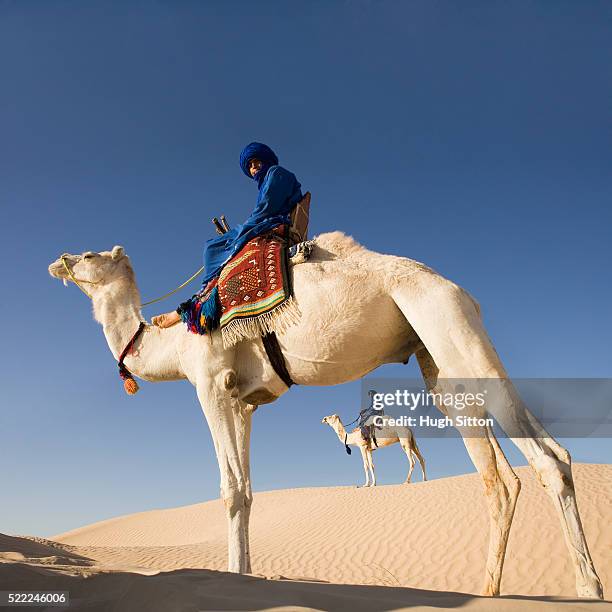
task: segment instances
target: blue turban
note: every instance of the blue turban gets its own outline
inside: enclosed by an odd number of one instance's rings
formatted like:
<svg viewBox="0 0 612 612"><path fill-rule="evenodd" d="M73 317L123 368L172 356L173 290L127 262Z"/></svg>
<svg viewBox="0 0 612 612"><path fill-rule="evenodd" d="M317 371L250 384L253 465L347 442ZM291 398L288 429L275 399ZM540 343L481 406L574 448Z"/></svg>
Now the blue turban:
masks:
<svg viewBox="0 0 612 612"><path fill-rule="evenodd" d="M262 143L252 142L243 149L240 155L240 166L246 176L257 181L258 185L260 186L269 168L278 164L278 158L271 148ZM249 169L249 161L253 159L257 159L261 161L263 165L260 171L252 178Z"/></svg>

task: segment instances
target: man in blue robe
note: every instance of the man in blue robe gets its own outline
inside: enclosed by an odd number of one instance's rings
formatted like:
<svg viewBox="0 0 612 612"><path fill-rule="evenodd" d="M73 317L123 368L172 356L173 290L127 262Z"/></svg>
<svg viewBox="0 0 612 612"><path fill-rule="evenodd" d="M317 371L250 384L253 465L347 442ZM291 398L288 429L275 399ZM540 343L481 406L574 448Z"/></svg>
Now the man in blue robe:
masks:
<svg viewBox="0 0 612 612"><path fill-rule="evenodd" d="M294 174L278 165L278 158L269 146L261 143L252 142L243 149L240 156L240 166L247 177L254 179L257 183L259 190L256 206L245 222L233 228L226 233L207 241L204 251L204 270L203 287L219 275L223 267L249 240L263 234L281 224L290 224L290 212L302 198L301 186ZM170 327L181 320L181 306L177 311L153 317L152 323L160 327Z"/></svg>
<svg viewBox="0 0 612 612"><path fill-rule="evenodd" d="M361 434L367 446L371 449L372 441L377 448L378 446L375 435L375 430L377 426L375 424L375 417L384 415L384 410L375 408L374 403L374 399L377 391L371 390L368 393L370 399L370 403L368 407L361 410L359 414L359 421L358 426L361 432Z"/></svg>

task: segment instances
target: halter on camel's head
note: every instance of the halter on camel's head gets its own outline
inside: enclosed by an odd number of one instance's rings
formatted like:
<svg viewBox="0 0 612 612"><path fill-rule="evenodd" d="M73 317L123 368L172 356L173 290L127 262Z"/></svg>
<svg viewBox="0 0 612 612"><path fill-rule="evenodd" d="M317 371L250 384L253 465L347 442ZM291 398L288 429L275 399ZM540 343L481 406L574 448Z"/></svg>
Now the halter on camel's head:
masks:
<svg viewBox="0 0 612 612"><path fill-rule="evenodd" d="M68 280L75 283L78 288L89 298L93 300L93 296L84 288L103 286L117 278L118 263L126 258L123 247L115 246L112 251L99 253L88 251L79 256L65 253L49 267L49 272L53 277L61 279L67 287ZM122 352L118 361L119 373L124 382L124 388L128 394L133 395L138 391L139 387L124 363L124 359L131 351L135 342L145 327L145 322L141 321L138 329Z"/></svg>
<svg viewBox="0 0 612 612"><path fill-rule="evenodd" d="M103 285L107 279L108 273L116 270L116 263L125 256L123 247L116 246L109 252L97 253L89 250L81 255L73 255L65 253L55 262L49 266L49 272L53 277L63 279L65 286L70 279L88 298L93 299L91 294L86 290L85 285Z"/></svg>

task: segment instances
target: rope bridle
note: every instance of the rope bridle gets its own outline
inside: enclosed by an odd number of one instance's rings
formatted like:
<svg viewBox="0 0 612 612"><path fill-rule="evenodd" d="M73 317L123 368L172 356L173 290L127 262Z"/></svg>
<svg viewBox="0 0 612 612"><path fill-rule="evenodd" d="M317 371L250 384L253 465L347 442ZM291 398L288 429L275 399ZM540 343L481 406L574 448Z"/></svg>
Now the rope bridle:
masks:
<svg viewBox="0 0 612 612"><path fill-rule="evenodd" d="M124 358L131 352L136 341L146 327L146 323L141 321L137 330L132 337L121 353L118 363L119 373L124 382L124 387L127 393L131 395L135 394L138 390L138 386L131 373L124 364ZM99 284L100 281L92 281L76 278L66 261L66 256L64 253L60 258L64 268L70 278L81 291L91 300L94 300L90 293L85 290L81 283L95 284ZM184 287L197 277L204 269L203 265L198 271L187 280L175 289L157 298L144 303L141 306L149 305L160 301L172 295Z"/></svg>
<svg viewBox="0 0 612 612"><path fill-rule="evenodd" d="M66 255L62 255L60 259L64 267L70 278L75 284L89 299L93 299L92 297L79 283L99 284L99 281L90 281L76 278L66 262Z"/></svg>
<svg viewBox="0 0 612 612"><path fill-rule="evenodd" d="M187 285L192 281L204 270L204 266L203 266L188 279L170 292L166 293L159 297L143 303L141 305L142 307L161 301L174 294ZM76 278L66 262L66 255L62 255L60 259L64 267L70 278L75 284L88 298L93 299L91 295L79 284L81 283L98 284L100 281L90 281Z"/></svg>

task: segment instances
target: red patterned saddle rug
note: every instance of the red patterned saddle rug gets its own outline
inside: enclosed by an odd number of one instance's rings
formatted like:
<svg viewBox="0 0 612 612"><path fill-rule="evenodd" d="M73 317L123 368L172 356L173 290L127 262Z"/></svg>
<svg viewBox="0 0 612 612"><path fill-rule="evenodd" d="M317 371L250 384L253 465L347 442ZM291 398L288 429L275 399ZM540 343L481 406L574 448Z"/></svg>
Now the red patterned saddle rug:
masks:
<svg viewBox="0 0 612 612"><path fill-rule="evenodd" d="M252 239L225 265L218 278L218 295L221 308L220 326L225 347L230 346L242 340L257 338L264 334L272 332L281 332L299 320L300 313L291 291L286 242L284 238L286 227L280 226L274 230L263 236Z"/></svg>
<svg viewBox="0 0 612 612"><path fill-rule="evenodd" d="M287 253L286 226L280 226L266 234L251 240L224 266L218 278L208 284L206 288L181 305L181 317L192 332L202 335L220 327L224 346L229 347L242 340L255 339L272 332L282 333L285 329L299 321L300 313L297 305L292 296Z"/></svg>

